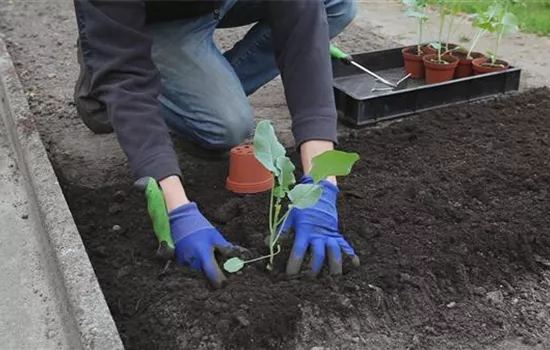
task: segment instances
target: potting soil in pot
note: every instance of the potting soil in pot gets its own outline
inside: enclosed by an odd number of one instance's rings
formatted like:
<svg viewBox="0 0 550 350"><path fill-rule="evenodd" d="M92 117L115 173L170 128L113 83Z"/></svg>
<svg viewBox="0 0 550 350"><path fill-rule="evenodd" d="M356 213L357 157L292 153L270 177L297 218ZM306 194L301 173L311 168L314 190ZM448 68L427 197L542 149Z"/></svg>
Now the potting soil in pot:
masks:
<svg viewBox="0 0 550 350"><path fill-rule="evenodd" d="M550 257L550 90L539 89L496 101L429 112L382 129L358 132L341 139L340 149L359 152L361 157L350 176L340 179L341 192L339 204L342 229L361 258L361 267L354 270L347 264L344 277L314 279L304 275L290 280L281 275L268 275L262 262L246 267L241 274L229 276L230 283L224 290L212 290L200 274L155 260L156 243L142 196L127 183L94 191L65 183L64 189L112 313L128 350L223 349L269 350L318 349L544 349L549 347ZM187 192L230 241L249 247L256 256L262 253L268 203L267 195L236 197L223 188L228 164L182 159ZM276 258L283 269L289 247Z"/></svg>

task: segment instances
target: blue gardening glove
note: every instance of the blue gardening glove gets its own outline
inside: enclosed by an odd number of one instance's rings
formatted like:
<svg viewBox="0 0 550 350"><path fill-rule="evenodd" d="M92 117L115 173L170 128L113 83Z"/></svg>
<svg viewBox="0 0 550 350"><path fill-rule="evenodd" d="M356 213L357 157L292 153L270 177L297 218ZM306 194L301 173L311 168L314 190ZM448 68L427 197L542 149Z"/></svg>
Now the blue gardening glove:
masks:
<svg viewBox="0 0 550 350"><path fill-rule="evenodd" d="M323 189L322 195L318 202L312 206L305 209L293 209L282 229L283 232L288 232L291 227L295 229L295 239L287 266L287 275L295 275L299 272L307 250L311 247L312 263L312 271L315 276L320 272L327 255L330 273L334 275L342 274L342 251L351 258L354 266L359 266L359 258L355 253L353 249L340 233L338 227L338 218L336 202L339 191L336 185L326 180L322 180L318 183ZM313 178L306 176L302 178L301 184L313 184Z"/></svg>
<svg viewBox="0 0 550 350"><path fill-rule="evenodd" d="M225 256L235 256L246 252L246 249L230 243L210 223L201 213L197 207L196 203L192 202L178 207L169 213L169 218L172 237L175 245L176 259L177 263L186 265L194 269L199 269L203 271L210 282L216 288L220 288L226 283L226 278L218 265L213 252L216 250Z"/></svg>

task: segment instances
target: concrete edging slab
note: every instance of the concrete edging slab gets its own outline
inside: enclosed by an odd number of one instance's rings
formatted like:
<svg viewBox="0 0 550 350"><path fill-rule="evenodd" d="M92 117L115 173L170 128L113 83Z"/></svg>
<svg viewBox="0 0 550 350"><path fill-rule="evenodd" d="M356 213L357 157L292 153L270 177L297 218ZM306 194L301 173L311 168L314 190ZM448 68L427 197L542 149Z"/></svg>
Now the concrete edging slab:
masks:
<svg viewBox="0 0 550 350"><path fill-rule="evenodd" d="M76 226L37 130L20 82L4 42L0 38L0 114L16 157L18 167L23 176L31 210L36 213L41 230L44 234L42 241L44 248L52 258L45 261L56 276L57 282L53 282L60 301L65 330L72 343L85 350L124 350L123 345Z"/></svg>

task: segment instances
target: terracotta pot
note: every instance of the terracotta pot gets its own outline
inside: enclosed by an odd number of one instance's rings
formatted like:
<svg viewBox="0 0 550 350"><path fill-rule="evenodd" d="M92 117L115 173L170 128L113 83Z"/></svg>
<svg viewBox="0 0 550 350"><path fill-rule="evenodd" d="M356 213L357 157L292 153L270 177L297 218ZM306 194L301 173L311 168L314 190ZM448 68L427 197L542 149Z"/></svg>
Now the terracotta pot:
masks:
<svg viewBox="0 0 550 350"><path fill-rule="evenodd" d="M420 79L424 77L424 70L423 55L417 55L417 46L410 46L412 47L407 47L402 50L404 61L404 68L407 73L410 73L412 78L416 79Z"/></svg>
<svg viewBox="0 0 550 350"><path fill-rule="evenodd" d="M451 56L443 56L442 60L448 63L446 64L439 63L432 60L437 61L437 54L432 54L430 55L425 55L423 59L426 70L426 82L430 84L443 82L448 81L452 79L457 66L459 61L458 58Z"/></svg>
<svg viewBox="0 0 550 350"><path fill-rule="evenodd" d="M424 47L424 49L425 55L432 54L437 54L437 50L432 47L428 44ZM459 45L451 43L448 44L448 49L444 46L446 46L446 43L443 43L442 52L447 50L451 50L456 48L460 46Z"/></svg>
<svg viewBox="0 0 550 350"><path fill-rule="evenodd" d="M505 61L497 59L495 63L501 66L495 66L487 64L490 59L487 57L482 57L473 60L472 63L473 70L475 75L505 70L509 68L509 63Z"/></svg>
<svg viewBox="0 0 550 350"><path fill-rule="evenodd" d="M255 157L252 145L242 145L233 148L230 153L230 160L229 175L226 180L226 188L231 191L237 193L260 193L271 189L274 182L273 176L270 171L263 166Z"/></svg>
<svg viewBox="0 0 550 350"><path fill-rule="evenodd" d="M469 59L467 57L468 52L460 50L460 51L451 52L451 56L458 58L459 62L457 68L456 68L454 77L458 79L459 78L468 77L473 75L473 68L472 63L473 59L485 57L482 53L477 52L473 52L469 55L473 58Z"/></svg>

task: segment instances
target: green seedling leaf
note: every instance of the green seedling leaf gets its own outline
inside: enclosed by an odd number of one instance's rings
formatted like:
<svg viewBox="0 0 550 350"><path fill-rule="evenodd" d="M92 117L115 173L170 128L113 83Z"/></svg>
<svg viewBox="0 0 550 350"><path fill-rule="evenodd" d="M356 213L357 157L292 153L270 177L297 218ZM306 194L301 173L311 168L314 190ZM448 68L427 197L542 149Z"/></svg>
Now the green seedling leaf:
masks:
<svg viewBox="0 0 550 350"><path fill-rule="evenodd" d="M322 189L319 185L315 184L297 184L292 190L288 192L288 196L291 202L293 207L300 209L304 209L309 207L315 204L320 198L322 194Z"/></svg>
<svg viewBox="0 0 550 350"><path fill-rule="evenodd" d="M285 197L286 192L283 190L281 186L276 186L273 190L273 195L276 197L281 199Z"/></svg>
<svg viewBox="0 0 550 350"><path fill-rule="evenodd" d="M508 12L509 13L505 13L502 19L501 24L503 26L504 34L511 34L516 32L519 31L519 22L516 16L512 13Z"/></svg>
<svg viewBox="0 0 550 350"><path fill-rule="evenodd" d="M241 259L237 257L233 257L225 262L223 266L226 271L230 273L234 273L240 270L244 267L245 262Z"/></svg>
<svg viewBox="0 0 550 350"><path fill-rule="evenodd" d="M429 44L433 49L438 50L443 47L441 45L439 42L432 42Z"/></svg>
<svg viewBox="0 0 550 350"><path fill-rule="evenodd" d="M356 153L349 153L336 150L332 150L323 153L317 156L312 159L312 168L309 174L313 179L315 183L329 176L345 176L349 174L354 163L359 159L359 155Z"/></svg>
<svg viewBox="0 0 550 350"><path fill-rule="evenodd" d="M288 192L290 186L295 183L295 179L294 174L295 166L288 157L284 156L276 159L276 167L279 171L279 175L277 179L283 196L284 196L284 193Z"/></svg>
<svg viewBox="0 0 550 350"><path fill-rule="evenodd" d="M416 18L420 20L426 20L430 17L426 14L421 12L415 11L412 9L408 9L407 12L407 16L412 18Z"/></svg>
<svg viewBox="0 0 550 350"><path fill-rule="evenodd" d="M275 134L274 129L270 121L264 120L258 124L255 132L253 144L254 144L254 153L256 158L266 168L272 172L277 176L279 176L279 171L276 166L276 162L277 158L285 156L286 152L285 148L280 144Z"/></svg>

